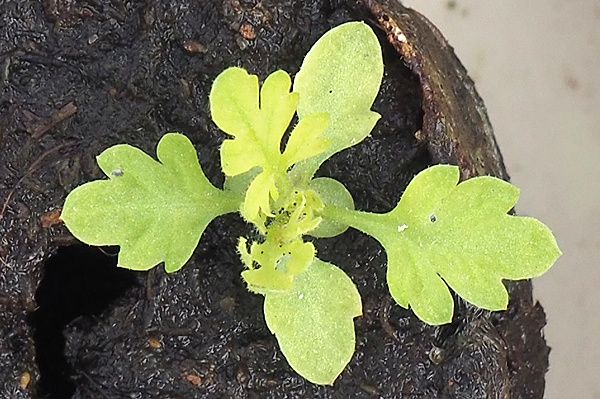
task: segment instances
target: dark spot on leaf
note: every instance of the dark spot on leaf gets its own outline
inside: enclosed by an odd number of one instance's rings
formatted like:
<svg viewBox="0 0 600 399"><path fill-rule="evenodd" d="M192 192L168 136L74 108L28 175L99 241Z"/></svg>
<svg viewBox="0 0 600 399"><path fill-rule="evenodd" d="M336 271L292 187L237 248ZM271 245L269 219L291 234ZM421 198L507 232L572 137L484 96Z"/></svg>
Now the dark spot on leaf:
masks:
<svg viewBox="0 0 600 399"><path fill-rule="evenodd" d="M437 221L437 218L435 214L432 214L430 217L430 221L433 223Z"/></svg>

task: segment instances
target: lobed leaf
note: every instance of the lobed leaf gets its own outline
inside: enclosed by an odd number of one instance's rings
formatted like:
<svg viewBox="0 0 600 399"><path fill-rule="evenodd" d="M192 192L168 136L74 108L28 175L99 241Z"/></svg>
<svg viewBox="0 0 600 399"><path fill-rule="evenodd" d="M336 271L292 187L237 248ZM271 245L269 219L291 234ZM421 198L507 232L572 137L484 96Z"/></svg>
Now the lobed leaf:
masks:
<svg viewBox="0 0 600 399"><path fill-rule="evenodd" d="M284 244L268 236L263 243L252 243L248 252L246 239L241 236L238 246L238 250L245 265L248 270L242 271L242 277L248 285L249 290L258 293L265 294L269 292L279 292L289 290L293 285L296 276L304 272L314 260L316 250L311 242L303 242L300 238Z"/></svg>
<svg viewBox="0 0 600 399"><path fill-rule="evenodd" d="M293 369L306 379L316 384L332 384L349 362L355 350L354 318L363 314L360 296L356 287L347 275L340 269L331 264L315 259L305 272L299 275L291 289L281 293L266 293L264 307L266 323L271 332L276 336L282 352Z"/></svg>
<svg viewBox="0 0 600 399"><path fill-rule="evenodd" d="M90 182L76 188L66 198L61 217L67 227L76 238L90 245L120 245L118 262L119 266L136 270L147 270L164 261L166 272L174 272L180 269L191 256L208 224L219 215L234 211L239 207L241 199L212 186L201 170L195 149L189 140L183 135L172 133L163 136L157 147L158 162L137 148L127 145L117 145L109 148L96 158L101 169L109 179Z"/></svg>
<svg viewBox="0 0 600 399"><path fill-rule="evenodd" d="M280 70L273 73L266 79L259 92L258 78L237 67L226 69L217 77L211 90L210 103L212 118L219 128L235 138L226 140L221 147L221 162L224 173L230 177L245 173L255 168L259 168L260 172L249 186L242 213L245 218L259 226L264 225L264 215L271 216L270 202L277 199L280 189L281 181L286 179L287 170L295 163L322 153L330 144L322 135L329 121L329 117L322 113L314 113L301 119L290 135L289 141L283 154L280 149L282 138L294 115L298 102L298 94L290 92L291 80L287 73Z"/></svg>
<svg viewBox="0 0 600 399"><path fill-rule="evenodd" d="M221 162L224 173L229 176L234 176L258 166L264 169L268 164L277 165L279 156L281 140L296 110L299 95L290 92L291 80L288 74L281 70L272 73L265 81L259 94L259 84L257 76L249 74L241 68L233 67L225 70L214 81L210 95L210 107L213 120L220 129L234 137L234 139L226 140L221 149Z"/></svg>
<svg viewBox="0 0 600 399"><path fill-rule="evenodd" d="M508 295L502 279L517 280L539 276L549 269L561 253L551 232L546 226L533 218L508 215L518 200L519 192L515 186L494 177L477 177L458 184L459 171L457 166L437 165L424 170L412 180L395 209L386 214L376 214L330 210L337 217L377 239L386 250L388 261L387 279L390 292L398 304L406 308L411 307L420 319L434 325L451 322L453 313L453 301L448 286L467 301L479 307L493 311L507 309Z"/></svg>

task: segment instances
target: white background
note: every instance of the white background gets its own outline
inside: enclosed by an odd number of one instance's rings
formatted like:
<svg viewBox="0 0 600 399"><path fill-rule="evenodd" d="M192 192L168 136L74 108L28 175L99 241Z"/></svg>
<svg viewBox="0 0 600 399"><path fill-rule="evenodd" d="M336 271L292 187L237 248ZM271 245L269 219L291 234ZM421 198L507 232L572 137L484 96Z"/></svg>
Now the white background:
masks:
<svg viewBox="0 0 600 399"><path fill-rule="evenodd" d="M552 347L545 399L600 399L600 18L600 0L457 0L453 1L429 0L404 0L404 4L416 9L433 21L446 37L469 72L485 102L512 181L521 188L522 194L517 209L520 214L534 216L550 226L555 233L564 255L549 273L534 281L534 295L544 306L549 320L544 334Z"/></svg>

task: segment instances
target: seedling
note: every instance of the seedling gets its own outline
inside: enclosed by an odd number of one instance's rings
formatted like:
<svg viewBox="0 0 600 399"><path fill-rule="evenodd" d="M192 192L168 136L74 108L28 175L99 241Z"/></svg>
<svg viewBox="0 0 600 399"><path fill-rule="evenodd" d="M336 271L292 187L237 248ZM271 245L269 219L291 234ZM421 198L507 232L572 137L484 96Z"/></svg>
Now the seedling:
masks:
<svg viewBox="0 0 600 399"><path fill-rule="evenodd" d="M338 266L318 260L313 244L303 237L333 237L352 227L376 238L387 252L387 278L390 294L400 306L411 309L422 321L436 326L452 321L453 301L450 288L465 300L484 309L495 311L507 309L508 295L502 280L530 279L547 271L561 253L550 230L536 219L507 215L517 202L520 190L505 181L484 175L460 183L457 166L437 165L420 172L410 183L396 207L387 213L377 214L356 210L350 193L338 180L313 177L320 165L334 154L363 141L381 116L370 109L380 88L383 71L381 50L376 36L366 24L352 21L328 31L310 50L293 82L286 72L279 70L270 75L260 87L258 78L239 68L228 68L215 79L210 95L210 110L215 124L229 136L220 149L222 169L226 177L223 190L212 185L202 172L194 147L185 136L169 132L158 143L156 160L130 145L116 145L104 151L96 160L108 179L87 183L73 190L66 199L61 219L77 239L92 245L120 245L119 266L135 270L148 270L163 262L168 273L176 272L190 259L207 225L218 216L236 211L257 229L261 239L239 238L238 250L244 269L241 274L250 291L263 295L265 319L292 368L314 384L332 384L349 362L355 350L354 318L362 314L361 298L355 285ZM299 117L282 152L280 144L295 113Z"/></svg>

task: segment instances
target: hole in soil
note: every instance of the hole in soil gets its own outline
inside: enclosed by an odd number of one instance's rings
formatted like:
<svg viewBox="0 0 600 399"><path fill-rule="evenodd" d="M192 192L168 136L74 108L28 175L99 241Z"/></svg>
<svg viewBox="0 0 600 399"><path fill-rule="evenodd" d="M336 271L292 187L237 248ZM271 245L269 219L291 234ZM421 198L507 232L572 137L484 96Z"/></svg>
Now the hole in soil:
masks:
<svg viewBox="0 0 600 399"><path fill-rule="evenodd" d="M115 247L105 251L83 245L74 245L60 248L57 253L46 261L43 270L44 275L35 295L38 306L37 310L31 315L30 322L33 327L37 361L40 373L40 380L37 388L39 397L47 399L69 398L74 394L75 384L71 379L72 369L64 357L65 339L63 333L64 327L74 319L83 316L96 316L101 314L110 304L135 284L135 275L132 271L116 268L117 257L107 255L118 251Z"/></svg>

